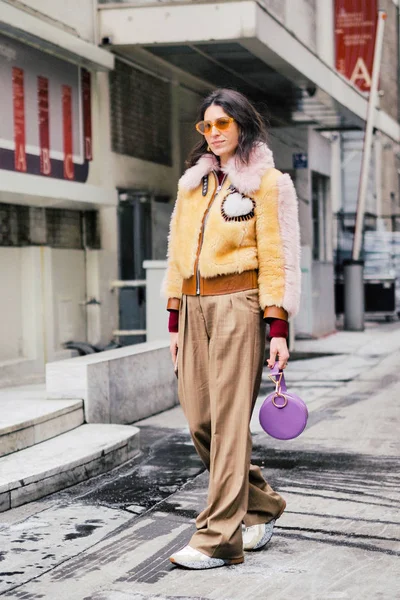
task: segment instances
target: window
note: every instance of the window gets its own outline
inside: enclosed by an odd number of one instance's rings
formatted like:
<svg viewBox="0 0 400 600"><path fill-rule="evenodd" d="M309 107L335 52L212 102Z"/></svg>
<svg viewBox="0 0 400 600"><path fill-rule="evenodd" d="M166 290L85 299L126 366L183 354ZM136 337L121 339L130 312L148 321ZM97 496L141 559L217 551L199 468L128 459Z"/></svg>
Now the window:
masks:
<svg viewBox="0 0 400 600"><path fill-rule="evenodd" d="M115 70L110 73L110 98L112 138L112 150L118 153L169 166L172 166L171 115L171 91L169 83L143 72L120 60L116 60Z"/></svg>
<svg viewBox="0 0 400 600"><path fill-rule="evenodd" d="M313 237L313 244L312 255L314 261L327 261L327 202L328 178L315 172L312 172L312 215Z"/></svg>

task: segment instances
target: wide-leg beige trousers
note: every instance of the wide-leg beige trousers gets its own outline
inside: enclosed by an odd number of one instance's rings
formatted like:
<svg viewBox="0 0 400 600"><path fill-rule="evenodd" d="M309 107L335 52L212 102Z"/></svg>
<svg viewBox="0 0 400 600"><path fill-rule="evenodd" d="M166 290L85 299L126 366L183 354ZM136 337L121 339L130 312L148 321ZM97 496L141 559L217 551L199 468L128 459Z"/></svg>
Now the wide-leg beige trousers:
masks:
<svg viewBox="0 0 400 600"><path fill-rule="evenodd" d="M264 358L265 338L265 327L258 301L258 289L234 293L211 296L183 296L180 310L178 352L179 396L197 452L210 473L207 508L196 519L197 531L189 542L191 546L210 556L231 559L243 556L242 522L249 526L254 524L268 522L282 513L285 507L284 499L270 487L263 477L260 468L250 464L252 442L249 424L259 389Z"/></svg>

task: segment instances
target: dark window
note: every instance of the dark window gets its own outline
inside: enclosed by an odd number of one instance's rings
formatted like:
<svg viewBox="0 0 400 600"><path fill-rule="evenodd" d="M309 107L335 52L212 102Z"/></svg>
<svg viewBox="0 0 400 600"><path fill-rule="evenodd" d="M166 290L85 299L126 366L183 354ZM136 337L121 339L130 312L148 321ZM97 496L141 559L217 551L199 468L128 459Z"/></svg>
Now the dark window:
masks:
<svg viewBox="0 0 400 600"><path fill-rule="evenodd" d="M0 246L23 246L29 244L29 207L20 205L4 204L0 204Z"/></svg>
<svg viewBox="0 0 400 600"><path fill-rule="evenodd" d="M56 248L82 249L85 247L95 249L101 248L98 218L98 211L83 211L49 208L33 207L0 203L0 246L47 245Z"/></svg>
<svg viewBox="0 0 400 600"><path fill-rule="evenodd" d="M84 244L86 248L95 249L100 249L100 235L98 213L97 211L85 211L83 214L84 238Z"/></svg>
<svg viewBox="0 0 400 600"><path fill-rule="evenodd" d="M60 209L55 209L51 208L46 210L47 245L57 248L83 248L83 241L81 215L79 211Z"/></svg>
<svg viewBox="0 0 400 600"><path fill-rule="evenodd" d="M112 150L118 153L169 166L172 166L171 135L171 93L170 84L143 72L117 59L115 70L110 72L111 117L112 139Z"/></svg>

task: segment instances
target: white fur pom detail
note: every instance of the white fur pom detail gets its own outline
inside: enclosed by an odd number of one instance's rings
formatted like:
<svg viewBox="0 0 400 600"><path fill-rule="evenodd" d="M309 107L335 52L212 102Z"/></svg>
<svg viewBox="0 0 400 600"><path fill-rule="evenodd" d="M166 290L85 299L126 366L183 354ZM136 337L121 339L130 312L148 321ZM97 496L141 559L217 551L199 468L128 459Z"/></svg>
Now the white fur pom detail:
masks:
<svg viewBox="0 0 400 600"><path fill-rule="evenodd" d="M231 218L243 216L250 214L254 209L254 203L250 198L242 196L239 192L235 192L228 195L225 199L222 207L225 214L228 218Z"/></svg>
<svg viewBox="0 0 400 600"><path fill-rule="evenodd" d="M203 155L199 160L196 165L190 168L185 172L181 178L179 183L181 187L191 190L195 189L200 183L202 178L210 173L214 169L219 169L219 164L216 158L213 154L208 153Z"/></svg>

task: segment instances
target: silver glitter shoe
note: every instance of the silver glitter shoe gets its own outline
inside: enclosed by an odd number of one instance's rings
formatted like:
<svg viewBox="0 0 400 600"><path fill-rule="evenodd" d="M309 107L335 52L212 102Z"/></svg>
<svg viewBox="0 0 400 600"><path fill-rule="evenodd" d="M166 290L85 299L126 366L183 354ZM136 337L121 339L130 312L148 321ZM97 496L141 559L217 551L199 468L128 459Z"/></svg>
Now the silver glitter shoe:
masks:
<svg viewBox="0 0 400 600"><path fill-rule="evenodd" d="M270 540L272 538L274 525L275 525L276 519L274 519L268 523L253 525L255 526L246 527L243 536L243 547L245 551L253 551L262 549Z"/></svg>
<svg viewBox="0 0 400 600"><path fill-rule="evenodd" d="M174 564L190 569L207 569L243 563L245 558L241 557L236 559L223 559L210 557L188 545L181 550L177 552L170 557L170 561Z"/></svg>

